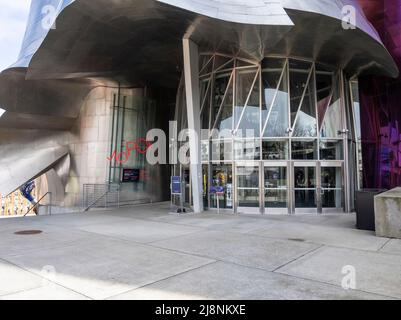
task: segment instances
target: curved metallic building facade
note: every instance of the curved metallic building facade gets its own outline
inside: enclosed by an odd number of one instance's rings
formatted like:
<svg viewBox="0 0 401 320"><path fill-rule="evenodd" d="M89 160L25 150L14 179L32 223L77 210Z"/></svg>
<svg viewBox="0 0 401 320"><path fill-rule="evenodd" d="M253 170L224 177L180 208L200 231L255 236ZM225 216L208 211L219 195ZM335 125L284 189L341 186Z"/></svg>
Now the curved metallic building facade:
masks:
<svg viewBox="0 0 401 320"><path fill-rule="evenodd" d="M203 128L205 92L217 99L218 94L232 95L231 129L237 129L235 114L240 109L240 118L252 117L247 98L242 103L237 95L240 89L252 96L252 90L259 92L254 117L259 117L260 166L274 160L262 158L272 139L288 139L288 158L275 160L287 162L286 177L287 194L283 202L294 214L297 185L312 192L299 192L301 201L305 194L321 191L324 167L332 168L320 158L320 128L325 120L320 114L330 107L330 103L338 103L342 123L329 138L341 139L343 158L339 160L341 174L334 172L334 182L341 195L335 208L351 212L354 186L350 172L356 172L357 148L353 146L355 119L352 86L358 77L367 76L397 77L399 73L397 65L374 27L366 17L358 0L251 0L92 0L34 0L32 5L21 52L15 64L0 74L0 107L7 111L0 119L0 147L3 152L0 194L9 194L25 182L52 169L66 154L61 152L52 163L43 163L40 168L14 165L15 156L35 163L43 162L43 153L48 147L66 149L70 157L70 173L60 178L65 188L65 199L58 202L64 206L79 206L83 184L120 182L125 168L140 168L143 185L139 187L125 184L125 191L138 199L167 200L170 192L164 190L154 191L157 185L169 186L170 167L165 165L149 167L138 156L127 164L106 160L115 151L125 152L126 141L145 138L146 131L155 126L168 129L168 121L184 115L186 123L178 127L199 130ZM202 176L202 166L174 167L172 173L183 177L188 203L197 212L211 206L210 188L213 183L212 159L208 160ZM316 123L313 136L297 136L306 149L315 148L316 159L292 159L291 152L293 135L300 117ZM265 137L260 128L270 130L272 114L280 112L286 108L289 122L282 135ZM232 188L233 211L238 211L240 193L246 194L251 188L241 190L236 159L231 159L233 185L225 187L226 198ZM257 179L262 191L257 200L260 212L266 212L264 200L273 193L263 179L262 171L274 177L278 174L260 167ZM303 167L304 179L314 180L316 185L308 189L297 182L296 166ZM222 113L223 101L209 101L209 110L216 107L215 123ZM31 136L24 149L10 147L10 139L17 142ZM248 69L251 82L239 85L241 70ZM202 153L194 141L190 141L192 155L199 153L199 161ZM210 61L216 63L206 77L202 73ZM315 199L312 205L322 212L322 199ZM286 91L287 102L276 106L277 99L283 99ZM320 169L313 174L310 168L315 165ZM309 107L303 105L307 99L312 103ZM299 89L299 96L290 93ZM316 111L304 112L304 107ZM324 98L320 93L329 90Z"/></svg>
<svg viewBox="0 0 401 320"><path fill-rule="evenodd" d="M399 126L401 122L401 115L399 106L401 87L401 78L393 79L371 76L365 76L360 79L360 87L362 114L362 122L366 124L362 127L363 153L363 160L364 173L363 178L364 186L370 188L380 188L389 189L397 187L401 184L401 157L400 140L401 134ZM401 24L401 0L369 1L359 0L360 4L369 19L378 31L385 44L399 67L401 67L401 33L399 32Z"/></svg>

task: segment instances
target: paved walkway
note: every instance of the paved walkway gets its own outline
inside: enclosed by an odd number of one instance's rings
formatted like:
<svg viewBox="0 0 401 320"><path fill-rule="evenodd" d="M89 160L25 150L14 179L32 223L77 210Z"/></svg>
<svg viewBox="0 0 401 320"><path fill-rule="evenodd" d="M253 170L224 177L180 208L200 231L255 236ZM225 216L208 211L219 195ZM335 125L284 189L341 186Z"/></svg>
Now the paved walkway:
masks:
<svg viewBox="0 0 401 320"><path fill-rule="evenodd" d="M177 216L167 214L169 204L159 204L102 212L0 220L0 299L376 299L401 298L401 241L375 237L373 233L355 230L355 217L351 215L299 216L280 216L260 217L210 214ZM343 276L351 276L354 269L356 290L344 290L341 283L353 284L343 280ZM38 235L15 235L14 232L34 229L44 231Z"/></svg>

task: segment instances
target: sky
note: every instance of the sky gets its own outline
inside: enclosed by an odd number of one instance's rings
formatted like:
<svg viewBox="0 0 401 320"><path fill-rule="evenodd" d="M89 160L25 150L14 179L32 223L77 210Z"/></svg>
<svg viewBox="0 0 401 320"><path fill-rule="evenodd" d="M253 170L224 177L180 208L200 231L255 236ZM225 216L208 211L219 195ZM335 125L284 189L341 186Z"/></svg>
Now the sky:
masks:
<svg viewBox="0 0 401 320"><path fill-rule="evenodd" d="M21 46L25 31L25 29L28 17L31 0L0 0L0 71L3 70L15 62L16 62Z"/></svg>

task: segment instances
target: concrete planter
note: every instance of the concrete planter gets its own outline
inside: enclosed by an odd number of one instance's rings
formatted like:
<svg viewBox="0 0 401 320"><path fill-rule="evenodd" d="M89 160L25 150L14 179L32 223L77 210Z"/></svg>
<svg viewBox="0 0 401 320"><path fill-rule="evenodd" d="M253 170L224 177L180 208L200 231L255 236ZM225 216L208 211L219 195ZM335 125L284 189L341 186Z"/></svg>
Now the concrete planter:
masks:
<svg viewBox="0 0 401 320"><path fill-rule="evenodd" d="M375 196L375 217L376 235L380 237L384 237L401 239L401 188L397 188L392 190L391 190Z"/></svg>

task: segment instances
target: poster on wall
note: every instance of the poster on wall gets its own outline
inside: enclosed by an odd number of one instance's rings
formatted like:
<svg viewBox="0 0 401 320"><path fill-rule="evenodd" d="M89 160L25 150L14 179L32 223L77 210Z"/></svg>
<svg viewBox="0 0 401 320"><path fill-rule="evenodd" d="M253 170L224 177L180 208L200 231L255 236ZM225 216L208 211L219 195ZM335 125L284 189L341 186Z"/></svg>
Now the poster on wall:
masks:
<svg viewBox="0 0 401 320"><path fill-rule="evenodd" d="M138 182L139 182L140 178L140 170L138 169L123 169L122 180L123 183Z"/></svg>
<svg viewBox="0 0 401 320"><path fill-rule="evenodd" d="M179 176L173 176L171 179L171 193L174 195L180 195L182 194L181 183L181 177Z"/></svg>

